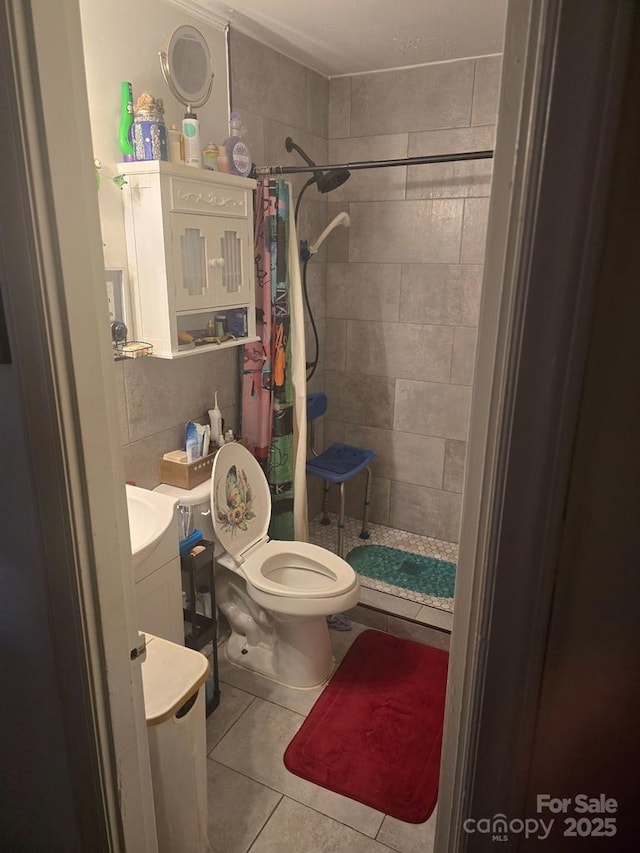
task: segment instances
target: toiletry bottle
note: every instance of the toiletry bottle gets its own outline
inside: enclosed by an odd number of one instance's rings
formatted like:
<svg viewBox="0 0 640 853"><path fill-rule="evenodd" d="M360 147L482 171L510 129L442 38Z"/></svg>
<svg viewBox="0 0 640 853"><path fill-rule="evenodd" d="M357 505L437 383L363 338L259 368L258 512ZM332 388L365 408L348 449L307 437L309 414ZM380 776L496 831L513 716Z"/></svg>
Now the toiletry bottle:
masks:
<svg viewBox="0 0 640 853"><path fill-rule="evenodd" d="M199 122L195 113L188 111L185 115L182 124L182 130L184 138L184 156L185 164L197 168L202 168L202 154L200 136Z"/></svg>
<svg viewBox="0 0 640 853"><path fill-rule="evenodd" d="M239 114L234 112L230 117L230 135L224 143L229 163L228 168L229 173L247 177L251 170L252 165L251 156L248 148L242 137L243 135L243 130Z"/></svg>
<svg viewBox="0 0 640 853"><path fill-rule="evenodd" d="M217 390L215 393L214 409L209 410L208 414L210 419L211 431L211 436L215 436L218 443L219 443L219 436L223 434L222 421L222 416L218 406Z"/></svg>
<svg viewBox="0 0 640 853"><path fill-rule="evenodd" d="M119 128L119 146L125 162L134 161L134 149L132 139L132 127L134 119L134 115L132 91L132 86L130 82L121 82L121 114Z"/></svg>
<svg viewBox="0 0 640 853"><path fill-rule="evenodd" d="M203 168L215 171L217 170L218 149L217 145L213 143L208 143L202 151Z"/></svg>
<svg viewBox="0 0 640 853"><path fill-rule="evenodd" d="M184 163L184 147L183 136L179 126L176 124L171 124L168 134L169 158L170 162L175 163Z"/></svg>
<svg viewBox="0 0 640 853"><path fill-rule="evenodd" d="M217 171L224 173L229 173L229 162L225 146L221 145L218 149L217 166Z"/></svg>

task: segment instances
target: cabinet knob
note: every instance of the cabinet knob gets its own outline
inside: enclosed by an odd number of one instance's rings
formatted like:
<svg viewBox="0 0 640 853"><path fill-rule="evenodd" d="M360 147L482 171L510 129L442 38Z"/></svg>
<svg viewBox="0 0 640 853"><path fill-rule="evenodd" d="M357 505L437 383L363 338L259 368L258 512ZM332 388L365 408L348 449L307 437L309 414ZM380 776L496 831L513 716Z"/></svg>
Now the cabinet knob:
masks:
<svg viewBox="0 0 640 853"><path fill-rule="evenodd" d="M213 268L217 267L221 268L225 266L225 257L220 257L218 258L210 258L208 261L208 265Z"/></svg>

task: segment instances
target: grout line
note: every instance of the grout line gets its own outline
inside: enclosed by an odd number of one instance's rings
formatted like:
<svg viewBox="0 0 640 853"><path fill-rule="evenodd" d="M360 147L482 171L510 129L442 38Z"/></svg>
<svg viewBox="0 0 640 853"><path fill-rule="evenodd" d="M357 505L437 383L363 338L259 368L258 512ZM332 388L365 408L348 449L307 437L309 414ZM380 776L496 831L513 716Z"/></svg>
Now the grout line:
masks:
<svg viewBox="0 0 640 853"><path fill-rule="evenodd" d="M218 739L214 745L208 750L207 755L209 757L211 752L216 748L233 728L239 720L243 717L245 713L257 697L248 691L243 691L252 696L251 700L234 721L230 725ZM223 683L238 690L242 690L242 688L238 688L220 679L220 683Z"/></svg>
<svg viewBox="0 0 640 853"><path fill-rule="evenodd" d="M247 853L250 853L256 843L260 837L263 831L274 815L276 811L285 797L282 793L280 797L263 823L259 830L257 834L247 849ZM275 793L281 793L280 791Z"/></svg>

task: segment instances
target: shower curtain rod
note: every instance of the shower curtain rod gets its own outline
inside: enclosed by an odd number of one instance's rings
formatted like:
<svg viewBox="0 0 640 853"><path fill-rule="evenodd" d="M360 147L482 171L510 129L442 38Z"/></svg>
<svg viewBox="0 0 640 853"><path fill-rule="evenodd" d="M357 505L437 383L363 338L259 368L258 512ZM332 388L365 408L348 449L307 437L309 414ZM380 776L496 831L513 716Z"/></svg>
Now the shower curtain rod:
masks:
<svg viewBox="0 0 640 853"><path fill-rule="evenodd" d="M473 152L464 152L456 154L438 155L430 155L384 160L362 161L346 164L290 166L262 166L254 167L254 175L258 177L320 171L326 171L344 169L352 171L353 170L388 167L406 165L415 165L486 159L493 158L493 149Z"/></svg>

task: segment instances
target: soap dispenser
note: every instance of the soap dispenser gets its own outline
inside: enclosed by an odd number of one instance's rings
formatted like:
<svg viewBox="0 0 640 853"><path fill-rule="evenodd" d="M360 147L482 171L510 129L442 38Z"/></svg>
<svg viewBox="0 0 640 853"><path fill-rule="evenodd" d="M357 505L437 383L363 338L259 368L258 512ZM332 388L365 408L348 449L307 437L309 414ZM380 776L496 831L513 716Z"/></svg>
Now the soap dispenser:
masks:
<svg viewBox="0 0 640 853"><path fill-rule="evenodd" d="M222 425L222 418L221 413L218 407L218 393L216 390L215 395L214 408L209 410L208 412L211 428L211 436L215 437L216 441L219 441L219 436L223 434Z"/></svg>

